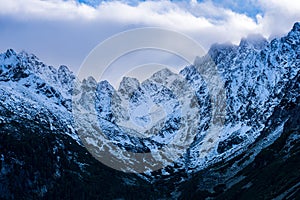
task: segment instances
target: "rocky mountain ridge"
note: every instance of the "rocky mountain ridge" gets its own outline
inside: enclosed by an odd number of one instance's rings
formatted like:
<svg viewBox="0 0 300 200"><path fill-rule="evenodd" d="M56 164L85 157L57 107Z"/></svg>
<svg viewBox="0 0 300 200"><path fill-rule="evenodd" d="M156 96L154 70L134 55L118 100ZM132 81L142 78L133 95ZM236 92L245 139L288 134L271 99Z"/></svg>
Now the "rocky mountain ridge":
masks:
<svg viewBox="0 0 300 200"><path fill-rule="evenodd" d="M43 138L45 134L58 133L51 139L55 141L59 137L58 143L52 147L52 155L58 150L68 149L68 143L81 149L88 144L90 152L98 147L99 141L107 141L101 137L85 134L78 134L80 130L74 123L74 105L80 105L80 112L96 114L91 119L82 114L83 130L98 130L96 126L91 126L91 120L97 121L101 131L123 151L140 152L155 152L174 140L189 147L179 153L181 157L162 170L140 174L131 181L135 187L143 180L159 185L163 181L167 181L170 190L174 190L173 197L188 196L186 186L189 181L196 182L195 194L200 191L208 192L207 196L222 195L246 179L239 175L249 168L266 149L270 148L283 139L283 150L274 158L285 159L298 155L299 119L293 109L298 110L299 100L300 38L300 23L295 23L293 29L284 37L269 42L254 35L242 40L239 46L231 45L213 45L206 56L196 59L194 65L185 67L178 75L168 70L163 70L156 73L149 79L141 83L133 78L124 78L118 90L114 89L107 81L97 83L91 76L81 82L65 65L56 69L42 63L36 56L22 52L18 54L11 49L0 55L0 113L0 125L3 142L0 146L5 153L1 153L1 190L8 195L15 193L9 187L7 175L18 177L13 169L30 164L12 156L9 151L12 147L5 145L7 138L13 137L12 141L20 141L27 135L17 128L21 124L29 129L25 123L37 125L36 136L40 131ZM226 93L226 114L224 123L217 136L209 137L208 128L213 117L212 112L210 90L202 75L214 65L223 82ZM55 182L37 186L32 194L46 196L47 192L55 187ZM78 166L75 171L79 174L88 174L84 162L68 160ZM207 142L213 140L205 155L200 151ZM54 176L54 180L59 179L65 166L61 166ZM188 127L193 137L181 139L182 134L187 136ZM65 154L75 157L76 153L66 151ZM123 180L129 178L121 173L118 177ZM57 164L61 160L54 155ZM118 159L126 158L117 154ZM30 173L24 169L22 173ZM295 189L299 188L295 182ZM223 188L217 190L216 186Z"/></svg>

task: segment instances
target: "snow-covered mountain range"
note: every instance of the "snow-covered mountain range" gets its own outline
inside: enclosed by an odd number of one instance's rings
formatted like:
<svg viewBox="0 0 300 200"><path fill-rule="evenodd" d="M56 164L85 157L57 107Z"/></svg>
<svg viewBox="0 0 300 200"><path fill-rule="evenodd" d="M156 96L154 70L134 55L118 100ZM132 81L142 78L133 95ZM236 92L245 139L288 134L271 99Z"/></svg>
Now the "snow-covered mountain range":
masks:
<svg viewBox="0 0 300 200"><path fill-rule="evenodd" d="M144 160L143 166L151 166L153 162L161 162L164 167L166 159L168 166L153 172L147 167L143 168L143 173L136 175L120 174L116 175L128 187L137 187L143 181L159 186L163 181L172 194L163 194L167 197L196 197L202 191L206 191L204 197L217 197L229 192L234 196L232 189L251 176L247 171L267 149L273 148L272 152L276 152L274 145L281 141L282 147L273 156L281 161L287 161L295 155L299 155L299 127L300 57L300 23L296 23L286 36L269 41L258 36L250 36L241 40L238 46L229 44L213 45L206 56L196 58L194 65L185 67L178 75L166 69L155 73L148 79L141 83L134 78L124 77L117 90L106 81L97 82L92 76L80 82L66 66L61 66L57 69L51 66L46 65L34 55L25 52L17 53L11 49L0 55L0 132L1 136L0 147L1 151L0 198L18 198L11 186L11 180L7 177L27 177L28 180L21 181L21 186L26 185L26 190L31 190L30 195L42 197L52 193L57 181L62 179L67 163L78 166L74 171L78 177L93 176L91 169L85 166L97 163L86 151L85 146L96 159L101 160L101 152L106 151L110 152L111 160L117 159L125 163L135 162L124 151L151 154L151 160ZM18 126L23 127L26 132L34 131L37 137L45 138L52 137L49 148L43 149L54 157L48 164L53 165L53 172L41 186L39 179L43 170L37 167L35 172L21 166L30 166L30 161L24 157L31 157L30 153L16 153L17 149L12 148L8 143L18 143L28 136ZM214 119L210 89L202 75L214 65L226 94L221 98L225 100L225 115L217 135L211 135L209 127ZM295 194L299 189L300 167L295 166L297 172L292 182L268 197ZM175 159L168 153L158 157L156 153L170 143L186 147L172 149L173 154L180 155ZM254 181L250 180L239 188L247 189L253 187ZM126 164L133 171L138 171L133 165ZM193 184L193 192L187 189L189 184ZM118 150L110 149L112 141ZM69 146L76 146L79 153ZM74 111L80 113L74 116ZM20 172L16 173L16 167Z"/></svg>

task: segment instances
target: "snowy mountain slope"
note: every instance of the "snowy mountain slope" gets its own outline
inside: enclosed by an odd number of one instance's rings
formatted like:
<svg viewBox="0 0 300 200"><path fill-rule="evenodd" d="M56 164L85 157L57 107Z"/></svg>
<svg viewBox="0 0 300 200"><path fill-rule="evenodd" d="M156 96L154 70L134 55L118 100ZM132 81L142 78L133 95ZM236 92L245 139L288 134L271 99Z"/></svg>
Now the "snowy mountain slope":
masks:
<svg viewBox="0 0 300 200"><path fill-rule="evenodd" d="M60 66L58 70L51 66L47 66L41 62L38 58L33 55L30 55L24 52L18 54L10 49L5 53L0 55L1 68L0 69L0 77L1 83L0 87L1 97L1 106L13 112L18 116L41 123L47 123L51 130L64 128L66 133L67 133L79 142L77 134L73 131L71 120L71 97L73 85L76 81L76 79L72 72L70 72L66 66ZM2 120L12 120L6 118Z"/></svg>
<svg viewBox="0 0 300 200"><path fill-rule="evenodd" d="M152 156L155 161L169 166L161 170L137 175L157 185L157 191L164 182L166 190L174 191L173 197L188 196L186 185L194 183L194 195L204 191L207 196L214 197L228 192L233 193L231 188L238 187L240 183L246 184L239 187L251 188L251 166L259 163L258 158L264 159L270 163L264 154L268 149L272 149L274 159L279 161L293 159L298 155L299 119L297 113L299 101L300 35L300 23L296 23L288 35L270 42L258 36L251 36L242 40L238 46L225 44L212 46L207 55L196 59L194 65L185 67L178 75L166 69L156 73L150 78L140 84L136 79L124 77L118 89L114 89L107 81L97 82L91 77L80 82L66 66L62 66L57 69L42 63L36 56L22 52L18 54L11 49L0 55L0 126L3 140L0 145L5 151L1 155L1 182L6 181L4 162L9 156L9 146L4 146L6 135L14 134L18 141L26 136L17 127L25 122L41 128L38 132L57 135L50 139L54 143L57 138L64 137L58 141L67 149L75 146L82 151L84 145L88 145L91 154L97 158L97 152L107 148L113 152L115 157L125 164L130 158L120 152L154 153L171 143L185 148L173 148L174 154L166 154L162 157ZM226 114L224 123L217 135L210 136L208 131L213 115L213 110L209 85L203 80L203 74L214 64L223 82L226 93ZM180 155L173 164L168 161L173 155ZM48 191L40 187L37 193L46 195ZM111 141L119 150L109 149ZM297 183L286 184L297 189ZM275 144L284 143L280 150ZM62 149L57 144L51 148ZM206 144L210 151L203 151ZM75 116L74 124L74 111L81 114ZM284 189L280 192L293 193ZM151 161L144 161L151 166ZM295 165L294 170L300 170ZM145 169L150 171L151 167ZM25 125L26 129L31 129Z"/></svg>
<svg viewBox="0 0 300 200"><path fill-rule="evenodd" d="M141 151L149 151L161 148L161 144L166 144L179 129L175 123L180 124L179 119L186 122L179 113L180 108L176 109L176 98L182 102L189 101L194 94L199 104L194 108L186 109L200 114L193 119L199 119L198 130L193 132L189 150L177 161L178 169L171 167L171 171L185 170L189 173L201 170L217 162L231 159L249 150L249 146L253 145L259 138L275 108L280 102L284 95L284 91L290 82L294 81L299 71L300 66L299 59L299 42L300 34L299 23L296 23L288 35L280 39L275 39L269 43L265 39L253 36L242 40L239 46L223 45L216 45L211 48L207 56L196 59L194 66L189 66L183 69L177 78L173 79L173 74L166 70L159 71L149 79L140 84L136 79L124 78L118 92L107 82L100 82L97 86L96 96L92 97L98 99L96 106L100 128L108 137L126 150ZM200 78L204 70L209 69L213 60L225 84L226 95L226 122L216 137L209 138L217 141L210 152L203 157L200 150L205 143L204 138L207 133L204 127L208 125L211 116L209 90L204 81ZM144 134L145 130L136 128L139 124L140 128L149 124L151 112L144 116L153 105L156 95L158 99L167 98L167 102L161 105L165 110L165 115L171 117L166 119L167 132L163 133L155 132L158 136L150 138L135 138L130 135ZM238 168L241 169L254 159L255 155L262 149L273 143L281 134L285 121L281 121L273 132L264 136L264 141L260 143L260 147L252 151L250 160ZM186 89L182 89L178 93L172 86L173 82L168 82L168 79L178 80L184 78L188 85ZM160 126L159 119L152 119L158 123L148 125L155 130L165 130L162 128L154 128ZM87 132L85 136L96 143L105 139L90 138ZM289 97L296 102L297 92ZM157 84L165 86L167 92L162 91ZM178 94L186 91L191 91L183 95L183 101ZM168 125L169 119L174 119L172 125ZM187 123L187 126L194 127L195 125ZM128 160L127 156L118 158ZM233 172L237 173L239 169L234 169ZM157 81L152 77L158 77ZM135 133L129 133L134 129Z"/></svg>

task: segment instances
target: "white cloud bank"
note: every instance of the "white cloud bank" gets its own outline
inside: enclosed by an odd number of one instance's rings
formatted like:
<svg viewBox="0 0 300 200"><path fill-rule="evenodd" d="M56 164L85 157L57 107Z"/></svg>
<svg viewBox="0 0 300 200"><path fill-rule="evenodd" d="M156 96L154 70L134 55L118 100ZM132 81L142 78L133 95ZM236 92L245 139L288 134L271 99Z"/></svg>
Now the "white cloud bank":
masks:
<svg viewBox="0 0 300 200"><path fill-rule="evenodd" d="M41 1L37 0L0 0L0 50L3 51L8 48L14 48L18 50L24 49L35 53L48 62L56 65L60 63L73 66L73 70L77 69L89 51L99 43L108 37L116 33L132 28L153 26L166 28L182 32L197 40L204 48L208 49L211 44L218 42L232 42L237 44L241 38L253 33L263 34L266 38L284 34L289 31L295 21L300 21L300 1L294 0L246 0L245 3L249 2L254 3L260 7L262 12L254 19L244 14L233 12L231 9L218 6L210 1L204 1L200 3L195 1L186 2L152 1L141 2L134 6L123 2L114 1L102 2L98 7L91 7L71 0L67 1L59 0L45 0Z"/></svg>

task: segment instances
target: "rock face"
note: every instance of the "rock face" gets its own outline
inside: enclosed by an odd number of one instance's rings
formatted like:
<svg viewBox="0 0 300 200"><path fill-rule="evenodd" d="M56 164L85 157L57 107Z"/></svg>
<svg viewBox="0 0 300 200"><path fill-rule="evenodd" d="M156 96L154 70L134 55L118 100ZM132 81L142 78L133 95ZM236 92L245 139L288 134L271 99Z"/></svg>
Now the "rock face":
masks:
<svg viewBox="0 0 300 200"><path fill-rule="evenodd" d="M0 151L1 157L0 198L18 198L24 195L28 198L54 197L56 190L59 197L96 198L143 197L151 194L153 198L163 197L200 198L212 197L217 198L229 198L245 197L270 198L299 197L299 181L300 175L299 146L300 50L300 24L296 23L291 31L284 37L269 42L262 38L254 35L242 40L238 46L226 44L222 45L213 45L206 56L196 59L194 65L185 67L178 75L166 69L157 72L142 83L133 78L124 77L117 91L106 80L98 83L90 77L81 82L66 66L60 66L58 70L42 63L36 56L22 52L18 54L11 49L0 55ZM114 159L128 162L128 155L122 152L145 153L151 154L151 159L143 161L146 166L141 174L128 174L112 170L98 162L83 148L87 146L91 154L101 160L100 152L104 150L112 153ZM220 77L226 96L218 95L216 101L212 93L215 89L208 84L205 77L208 73ZM165 154L160 158L153 154L171 143L181 147L172 149L173 154ZM216 118L217 109L223 109L226 114L221 124ZM167 167L151 172L153 160ZM211 135L210 128L215 122L220 125L216 135ZM82 191L82 196L70 189L75 185ZM175 155L179 155L174 162L166 162ZM111 149L111 141L118 150ZM97 196L97 190L102 187L102 192ZM95 180L94 176L100 176L105 178ZM139 194L129 191L142 190ZM217 72L209 72L214 66ZM131 166L134 172L139 170L135 167ZM221 104L222 98L226 105ZM263 188L258 192L257 187Z"/></svg>

